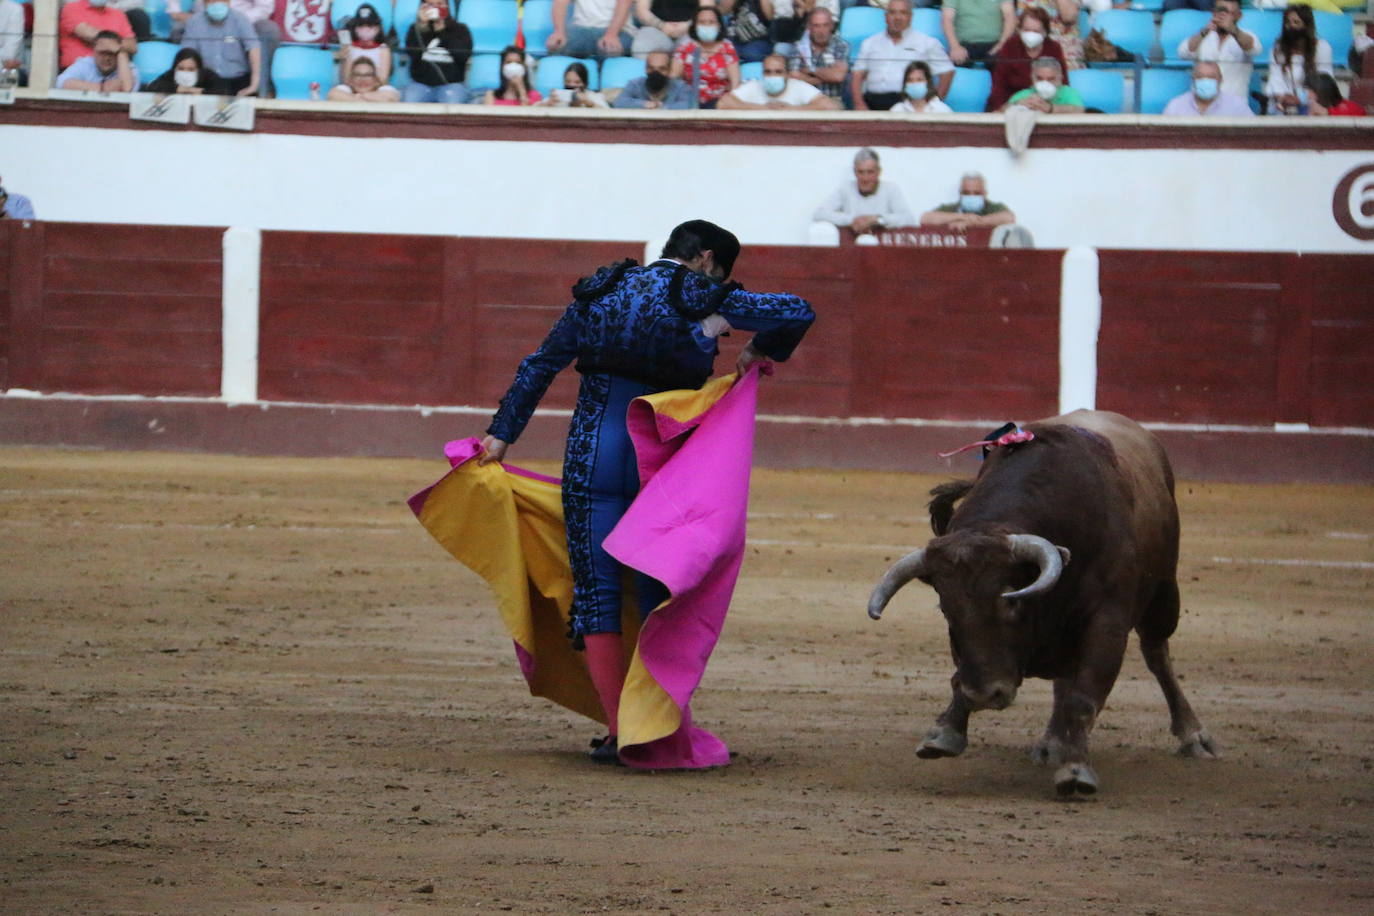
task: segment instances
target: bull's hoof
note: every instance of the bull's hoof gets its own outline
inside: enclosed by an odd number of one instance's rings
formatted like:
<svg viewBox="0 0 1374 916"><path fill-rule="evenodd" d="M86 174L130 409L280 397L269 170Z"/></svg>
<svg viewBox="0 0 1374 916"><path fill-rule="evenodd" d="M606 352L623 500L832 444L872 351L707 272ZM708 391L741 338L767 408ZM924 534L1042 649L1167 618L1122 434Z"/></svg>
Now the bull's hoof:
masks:
<svg viewBox="0 0 1374 916"><path fill-rule="evenodd" d="M1063 762L1063 748L1061 742L1047 735L1038 740L1031 750L1030 755L1033 763L1037 765L1058 765Z"/></svg>
<svg viewBox="0 0 1374 916"><path fill-rule="evenodd" d="M1091 766L1085 763L1070 763L1062 766L1056 771L1054 778L1055 789L1060 796L1087 795L1095 794L1098 787L1097 777Z"/></svg>
<svg viewBox="0 0 1374 916"><path fill-rule="evenodd" d="M958 756L967 749L967 736L948 726L937 725L928 732L916 752L918 757L924 759L933 759Z"/></svg>
<svg viewBox="0 0 1374 916"><path fill-rule="evenodd" d="M1220 746L1205 729L1200 729L1184 739L1180 745L1178 752L1181 756L1208 759L1214 759L1222 756Z"/></svg>

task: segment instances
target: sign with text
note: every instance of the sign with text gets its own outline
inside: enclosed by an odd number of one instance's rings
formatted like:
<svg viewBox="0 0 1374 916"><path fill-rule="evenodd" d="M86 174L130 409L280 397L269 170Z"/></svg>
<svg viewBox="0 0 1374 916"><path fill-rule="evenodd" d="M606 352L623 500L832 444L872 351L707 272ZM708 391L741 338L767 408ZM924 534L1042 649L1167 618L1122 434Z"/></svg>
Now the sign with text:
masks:
<svg viewBox="0 0 1374 916"><path fill-rule="evenodd" d="M966 229L936 226L921 226L905 228L882 228L858 237L850 228L840 228L841 245L872 245L883 247L956 248L987 248L992 230L984 227L973 227Z"/></svg>

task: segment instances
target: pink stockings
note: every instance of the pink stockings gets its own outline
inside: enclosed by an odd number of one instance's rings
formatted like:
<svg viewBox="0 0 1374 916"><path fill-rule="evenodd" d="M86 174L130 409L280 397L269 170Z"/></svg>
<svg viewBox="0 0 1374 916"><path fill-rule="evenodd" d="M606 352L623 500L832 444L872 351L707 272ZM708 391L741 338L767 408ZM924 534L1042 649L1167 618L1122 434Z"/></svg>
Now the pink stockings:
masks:
<svg viewBox="0 0 1374 916"><path fill-rule="evenodd" d="M625 667L621 633L598 633L584 636L587 663L592 680L608 719L609 734L615 737L618 733L618 710L620 697L625 678Z"/></svg>

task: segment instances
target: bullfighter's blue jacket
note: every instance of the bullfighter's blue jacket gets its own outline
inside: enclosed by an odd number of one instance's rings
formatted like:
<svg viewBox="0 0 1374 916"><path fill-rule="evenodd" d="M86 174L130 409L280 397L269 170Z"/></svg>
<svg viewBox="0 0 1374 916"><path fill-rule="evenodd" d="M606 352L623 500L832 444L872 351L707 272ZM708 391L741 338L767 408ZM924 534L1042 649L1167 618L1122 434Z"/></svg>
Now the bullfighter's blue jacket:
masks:
<svg viewBox="0 0 1374 916"><path fill-rule="evenodd" d="M716 338L704 332L701 320L718 313L733 328L758 332L752 341L755 349L776 362L787 360L814 320L814 311L806 300L790 294L748 292L733 284L721 284L665 258L641 268L628 261L602 268L573 287L574 300L537 350L524 359L487 432L508 443L517 440L555 375L575 359L579 373L616 375L658 390L700 387L710 377L718 350Z"/></svg>

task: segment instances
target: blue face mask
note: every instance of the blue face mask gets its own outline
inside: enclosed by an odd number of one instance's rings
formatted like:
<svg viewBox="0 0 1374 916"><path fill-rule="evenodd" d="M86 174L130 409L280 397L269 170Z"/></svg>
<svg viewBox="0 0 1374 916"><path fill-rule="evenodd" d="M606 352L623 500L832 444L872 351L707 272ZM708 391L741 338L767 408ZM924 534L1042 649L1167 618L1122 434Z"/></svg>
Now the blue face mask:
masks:
<svg viewBox="0 0 1374 916"><path fill-rule="evenodd" d="M963 212L981 212L985 205L985 199L983 195L960 194L960 210Z"/></svg>
<svg viewBox="0 0 1374 916"><path fill-rule="evenodd" d="M1208 77L1194 79L1193 83L1194 93L1196 97L1204 101L1214 100L1219 93L1219 83L1217 79Z"/></svg>
<svg viewBox="0 0 1374 916"><path fill-rule="evenodd" d="M704 43L710 43L715 41L719 35L719 28L714 25L697 25L697 34L700 41Z"/></svg>
<svg viewBox="0 0 1374 916"><path fill-rule="evenodd" d="M928 83L924 81L918 82L910 82L905 84L904 88L906 96L913 100L922 100L926 98L928 94Z"/></svg>
<svg viewBox="0 0 1374 916"><path fill-rule="evenodd" d="M778 95L784 90L786 82L786 76L769 75L765 75L762 80L763 87L768 95Z"/></svg>
<svg viewBox="0 0 1374 916"><path fill-rule="evenodd" d="M227 18L229 11L229 4L226 2L213 2L205 4L205 12L208 18L215 22L222 22Z"/></svg>

